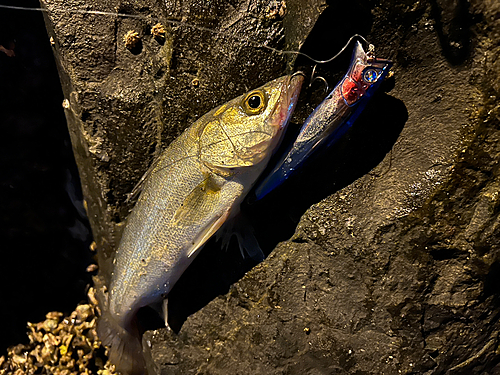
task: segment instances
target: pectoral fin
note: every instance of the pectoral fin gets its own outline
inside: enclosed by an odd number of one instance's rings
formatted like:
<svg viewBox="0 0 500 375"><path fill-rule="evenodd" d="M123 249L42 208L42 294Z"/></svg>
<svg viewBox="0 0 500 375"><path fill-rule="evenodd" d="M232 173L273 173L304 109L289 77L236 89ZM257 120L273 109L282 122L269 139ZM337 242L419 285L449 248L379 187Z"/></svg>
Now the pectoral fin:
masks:
<svg viewBox="0 0 500 375"><path fill-rule="evenodd" d="M192 243L192 247L189 250L187 254L188 258L194 255L213 235L217 232L227 219L229 216L230 211L228 210L218 217L215 217L209 225L202 231L200 233L195 239Z"/></svg>
<svg viewBox="0 0 500 375"><path fill-rule="evenodd" d="M196 225L200 224L209 217L210 219L203 229L201 229L198 234L191 242L187 254L188 257L192 257L220 228L229 216L230 208L220 213L221 201L221 189L215 178L212 174L208 174L206 178L190 192L174 215L173 220L174 225L181 226Z"/></svg>
<svg viewBox="0 0 500 375"><path fill-rule="evenodd" d="M220 200L220 188L212 175L207 175L209 176L198 185L190 192L174 215L173 220L174 224L178 226L184 226L196 224L208 216L210 216L218 205Z"/></svg>

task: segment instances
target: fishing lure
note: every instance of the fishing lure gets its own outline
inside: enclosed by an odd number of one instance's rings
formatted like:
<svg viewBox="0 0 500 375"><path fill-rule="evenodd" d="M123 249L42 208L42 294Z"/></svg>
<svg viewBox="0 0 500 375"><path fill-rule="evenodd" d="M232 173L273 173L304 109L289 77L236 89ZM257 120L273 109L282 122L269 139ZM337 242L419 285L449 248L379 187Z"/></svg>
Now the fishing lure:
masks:
<svg viewBox="0 0 500 375"><path fill-rule="evenodd" d="M365 52L360 43L356 42L349 69L343 78L331 92L306 120L301 129L294 143L263 181L257 187L255 194L257 200L262 198L285 181L314 151L324 144L328 147L341 138L352 125L364 108L370 98L386 77L392 65L391 60L378 59Z"/></svg>

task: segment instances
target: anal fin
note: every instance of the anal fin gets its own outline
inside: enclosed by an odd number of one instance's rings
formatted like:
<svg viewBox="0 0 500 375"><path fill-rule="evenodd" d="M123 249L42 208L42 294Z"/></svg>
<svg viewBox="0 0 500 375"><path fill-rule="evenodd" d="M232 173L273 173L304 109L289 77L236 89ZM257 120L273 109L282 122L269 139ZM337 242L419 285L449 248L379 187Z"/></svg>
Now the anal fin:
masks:
<svg viewBox="0 0 500 375"><path fill-rule="evenodd" d="M162 313L165 325L165 326L168 330L172 330L171 329L168 323L168 298L165 298L162 303Z"/></svg>
<svg viewBox="0 0 500 375"><path fill-rule="evenodd" d="M234 217L229 220L221 231L217 235L217 240L222 240L222 247L227 250L230 240L233 235L236 237L242 257L245 258L245 253L252 259L257 262L261 262L266 258L255 236L253 227L247 218L243 213L239 212Z"/></svg>

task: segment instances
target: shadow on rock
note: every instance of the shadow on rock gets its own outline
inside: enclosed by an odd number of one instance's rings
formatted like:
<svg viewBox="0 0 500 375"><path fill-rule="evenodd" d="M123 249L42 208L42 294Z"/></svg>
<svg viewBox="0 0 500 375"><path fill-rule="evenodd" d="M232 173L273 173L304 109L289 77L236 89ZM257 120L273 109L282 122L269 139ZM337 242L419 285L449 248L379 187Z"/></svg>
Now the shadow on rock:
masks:
<svg viewBox="0 0 500 375"><path fill-rule="evenodd" d="M300 172L293 176L285 183L259 202L244 208L252 220L256 229L259 242L266 253L270 252L279 242L287 239L293 235L296 226L304 212L312 205L350 184L370 171L379 164L390 150L400 133L408 117L406 108L401 101L390 96L383 94L374 98L367 106L362 114L347 135L332 147L322 154L312 156L307 164Z"/></svg>

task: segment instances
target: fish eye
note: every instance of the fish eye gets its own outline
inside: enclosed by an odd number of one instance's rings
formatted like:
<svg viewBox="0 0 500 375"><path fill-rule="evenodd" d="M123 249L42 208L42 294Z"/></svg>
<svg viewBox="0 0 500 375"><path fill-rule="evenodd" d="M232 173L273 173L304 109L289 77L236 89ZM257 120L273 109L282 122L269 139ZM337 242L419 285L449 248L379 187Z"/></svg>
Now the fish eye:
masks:
<svg viewBox="0 0 500 375"><path fill-rule="evenodd" d="M364 81L368 83L372 83L376 82L380 75L380 72L377 70L373 68L367 68L363 71L363 75L362 76Z"/></svg>
<svg viewBox="0 0 500 375"><path fill-rule="evenodd" d="M266 99L263 93L259 91L255 91L248 94L245 98L243 102L243 107L248 114L254 114L261 113L265 107L266 103Z"/></svg>
<svg viewBox="0 0 500 375"><path fill-rule="evenodd" d="M248 104L250 108L255 109L259 108L261 104L261 100L260 96L256 95L254 95L249 98L248 99Z"/></svg>

